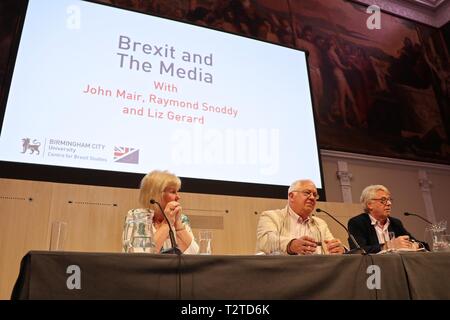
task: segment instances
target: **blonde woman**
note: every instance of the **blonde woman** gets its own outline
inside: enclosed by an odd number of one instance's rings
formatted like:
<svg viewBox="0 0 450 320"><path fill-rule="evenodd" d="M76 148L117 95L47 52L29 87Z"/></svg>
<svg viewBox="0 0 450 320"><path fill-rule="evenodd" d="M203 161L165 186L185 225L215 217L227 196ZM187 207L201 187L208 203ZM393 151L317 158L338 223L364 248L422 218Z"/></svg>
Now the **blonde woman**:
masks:
<svg viewBox="0 0 450 320"><path fill-rule="evenodd" d="M160 171L156 170L147 174L142 180L140 186L139 202L142 208L138 209L133 209L128 212L127 218L132 217L134 212L153 210L154 212L153 221L152 225L153 229L156 252L171 248L171 244L169 235L170 226L175 235L175 239L179 249L185 254L197 254L200 249L194 238L193 233L189 225L189 221L186 215L182 214L182 208L179 202L180 198L178 192L181 186L181 180L173 174L166 171ZM152 199L159 203L169 221L170 225L166 221L158 205L149 203Z"/></svg>

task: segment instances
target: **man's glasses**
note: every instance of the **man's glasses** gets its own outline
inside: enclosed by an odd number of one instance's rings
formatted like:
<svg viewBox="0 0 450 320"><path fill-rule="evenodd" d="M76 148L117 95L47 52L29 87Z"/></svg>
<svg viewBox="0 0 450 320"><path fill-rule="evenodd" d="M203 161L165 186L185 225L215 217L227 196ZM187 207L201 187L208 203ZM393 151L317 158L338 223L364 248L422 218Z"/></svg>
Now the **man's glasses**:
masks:
<svg viewBox="0 0 450 320"><path fill-rule="evenodd" d="M393 203L393 198L389 197L390 198L384 197L380 198L376 199L378 198L375 198L370 200L375 200L379 201L384 205L386 205L388 201L392 203Z"/></svg>
<svg viewBox="0 0 450 320"><path fill-rule="evenodd" d="M312 197L316 199L317 200L318 200L320 196L319 195L317 192L313 192L309 190L294 190L291 192L299 192L303 194L306 198Z"/></svg>

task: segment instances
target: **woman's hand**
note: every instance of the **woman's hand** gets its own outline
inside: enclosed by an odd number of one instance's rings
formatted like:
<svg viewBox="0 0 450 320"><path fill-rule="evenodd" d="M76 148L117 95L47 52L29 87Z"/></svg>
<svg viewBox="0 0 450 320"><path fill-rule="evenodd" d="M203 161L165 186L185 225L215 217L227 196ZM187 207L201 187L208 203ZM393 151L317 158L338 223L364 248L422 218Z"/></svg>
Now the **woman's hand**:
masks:
<svg viewBox="0 0 450 320"><path fill-rule="evenodd" d="M172 226L176 226L177 222L181 222L181 214L182 208L180 204L176 201L172 201L168 203L167 202L164 212L169 221L171 225Z"/></svg>

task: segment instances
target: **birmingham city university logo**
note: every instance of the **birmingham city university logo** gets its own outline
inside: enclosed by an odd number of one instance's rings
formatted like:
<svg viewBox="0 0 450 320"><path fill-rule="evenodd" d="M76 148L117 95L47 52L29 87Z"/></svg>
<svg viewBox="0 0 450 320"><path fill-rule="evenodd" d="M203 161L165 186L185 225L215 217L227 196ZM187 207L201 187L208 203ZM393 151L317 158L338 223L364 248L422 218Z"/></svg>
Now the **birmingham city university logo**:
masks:
<svg viewBox="0 0 450 320"><path fill-rule="evenodd" d="M128 147L115 146L114 149L114 162L122 163L137 164L139 163L139 149L132 148Z"/></svg>
<svg viewBox="0 0 450 320"><path fill-rule="evenodd" d="M36 151L36 155L40 154L39 148L41 144L37 139L34 139L32 143L30 138L24 138L22 139L22 143L23 151L20 153L24 153L28 150L31 152L28 154L34 154Z"/></svg>

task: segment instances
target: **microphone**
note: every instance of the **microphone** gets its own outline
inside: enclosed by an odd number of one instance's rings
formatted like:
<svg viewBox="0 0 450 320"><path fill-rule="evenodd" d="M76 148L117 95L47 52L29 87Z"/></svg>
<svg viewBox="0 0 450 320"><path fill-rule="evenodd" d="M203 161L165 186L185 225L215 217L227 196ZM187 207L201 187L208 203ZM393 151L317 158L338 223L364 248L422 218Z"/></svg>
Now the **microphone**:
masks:
<svg viewBox="0 0 450 320"><path fill-rule="evenodd" d="M153 199L151 199L150 202L151 204L155 204L158 206L162 213L169 227L169 236L171 244L171 248L167 249L161 251L161 253L173 254L177 254L178 255L182 254L181 250L178 248L172 228L168 219L165 213L160 204L160 203Z"/></svg>
<svg viewBox="0 0 450 320"><path fill-rule="evenodd" d="M352 254L360 252L362 254L367 254L367 252L361 247L360 246L354 237L345 226L332 215L326 211L319 208L318 209L317 207L316 212L322 212L326 214L344 228L347 233L349 237L357 248L348 251L347 254Z"/></svg>
<svg viewBox="0 0 450 320"><path fill-rule="evenodd" d="M434 224L420 215L408 212L404 212L404 215L407 216L415 216L421 219L431 225Z"/></svg>

